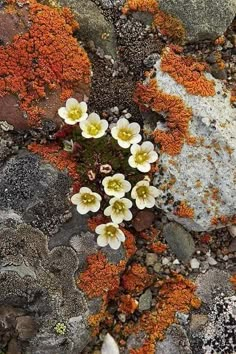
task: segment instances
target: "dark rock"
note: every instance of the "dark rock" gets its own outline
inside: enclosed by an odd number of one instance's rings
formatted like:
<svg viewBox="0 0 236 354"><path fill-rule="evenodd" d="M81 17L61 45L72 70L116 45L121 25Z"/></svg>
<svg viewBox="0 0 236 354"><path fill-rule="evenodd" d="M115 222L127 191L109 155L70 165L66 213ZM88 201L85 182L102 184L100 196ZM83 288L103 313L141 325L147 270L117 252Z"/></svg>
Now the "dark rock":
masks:
<svg viewBox="0 0 236 354"><path fill-rule="evenodd" d="M18 333L20 340L25 341L31 339L37 332L38 326L36 322L32 317L28 316L21 316L16 318L16 329Z"/></svg>
<svg viewBox="0 0 236 354"><path fill-rule="evenodd" d="M235 15L236 9L236 5L235 1L229 0L220 0L216 2L212 2L211 0L159 0L160 9L180 19L187 33L187 40L194 42L207 39L214 39L223 34L231 23Z"/></svg>
<svg viewBox="0 0 236 354"><path fill-rule="evenodd" d="M142 210L144 211L139 211L135 216L132 221L133 226L135 229L135 230L139 232L144 230L150 227L152 224L154 220L155 216L153 212L148 210Z"/></svg>
<svg viewBox="0 0 236 354"><path fill-rule="evenodd" d="M189 261L192 255L195 251L195 247L193 239L190 233L187 231L180 225L174 222L169 222L171 223L166 224L163 229L163 236L166 240L170 248L177 258L182 261L185 262Z"/></svg>
<svg viewBox="0 0 236 354"><path fill-rule="evenodd" d="M225 80L227 79L227 73L226 69L220 69L217 64L214 64L211 69L211 73L216 79Z"/></svg>
<svg viewBox="0 0 236 354"><path fill-rule="evenodd" d="M22 219L34 226L44 231L51 233L56 232L59 226L62 222L70 204L67 196L69 192L69 181L66 173L59 171L50 165L44 162L37 156L22 150L20 154L8 160L6 164L0 169L0 218L11 218L14 213L17 220Z"/></svg>
<svg viewBox="0 0 236 354"><path fill-rule="evenodd" d="M230 253L233 252L231 253L236 252L236 238L234 238L230 244L228 248L228 250Z"/></svg>

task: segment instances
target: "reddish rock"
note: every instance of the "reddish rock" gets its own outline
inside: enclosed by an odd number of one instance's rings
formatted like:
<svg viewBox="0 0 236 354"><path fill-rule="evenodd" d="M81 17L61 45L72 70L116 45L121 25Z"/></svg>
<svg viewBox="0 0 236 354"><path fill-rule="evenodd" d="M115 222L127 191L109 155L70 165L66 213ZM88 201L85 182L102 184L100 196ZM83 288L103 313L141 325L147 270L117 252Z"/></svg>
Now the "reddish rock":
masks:
<svg viewBox="0 0 236 354"><path fill-rule="evenodd" d="M153 212L149 210L142 210L137 213L132 222L133 226L135 229L135 230L139 232L144 230L148 228L152 225L153 222L155 217Z"/></svg>

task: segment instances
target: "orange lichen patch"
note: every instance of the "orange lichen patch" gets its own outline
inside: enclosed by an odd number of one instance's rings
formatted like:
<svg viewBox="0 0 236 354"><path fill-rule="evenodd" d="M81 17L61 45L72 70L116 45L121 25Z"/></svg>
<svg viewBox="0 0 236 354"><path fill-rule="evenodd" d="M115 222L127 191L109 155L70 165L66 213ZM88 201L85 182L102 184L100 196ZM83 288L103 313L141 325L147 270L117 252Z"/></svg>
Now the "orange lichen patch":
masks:
<svg viewBox="0 0 236 354"><path fill-rule="evenodd" d="M167 131L160 130L158 129L153 132L154 141L161 145L161 150L171 155L179 154L181 150L185 140L188 136L188 126L192 116L192 112L190 108L186 107L182 99L177 96L167 94L160 90L157 85L156 80L150 79L149 83L146 85L139 83L137 84L134 96L134 100L141 108L146 107L156 112L161 112L166 114L166 123Z"/></svg>
<svg viewBox="0 0 236 354"><path fill-rule="evenodd" d="M161 69L166 72L178 83L184 86L186 90L189 94L196 95L205 96L215 96L215 85L213 80L208 80L203 73L206 68L206 64L197 61L192 57L185 57L177 54L172 50L170 48L166 48L163 52L161 60Z"/></svg>
<svg viewBox="0 0 236 354"><path fill-rule="evenodd" d="M234 89L232 89L231 94L230 101L231 103L235 103L236 101L236 88Z"/></svg>
<svg viewBox="0 0 236 354"><path fill-rule="evenodd" d="M200 238L200 242L204 244L209 244L212 240L212 238L210 234L207 233L203 234Z"/></svg>
<svg viewBox="0 0 236 354"><path fill-rule="evenodd" d="M227 216L224 215L220 216L214 216L211 220L211 224L213 225L224 224L222 225L232 224L236 224L236 215L231 216Z"/></svg>
<svg viewBox="0 0 236 354"><path fill-rule="evenodd" d="M160 10L155 14L153 23L154 27L159 29L162 35L166 36L177 42L182 43L184 39L186 36L186 31L181 20L163 11Z"/></svg>
<svg viewBox="0 0 236 354"><path fill-rule="evenodd" d="M230 280L231 284L232 284L236 291L236 274L234 275L230 278Z"/></svg>
<svg viewBox="0 0 236 354"><path fill-rule="evenodd" d="M194 136L188 136L186 139L186 143L189 145L195 146L198 142L198 140L199 142L198 137Z"/></svg>
<svg viewBox="0 0 236 354"><path fill-rule="evenodd" d="M101 253L103 252L98 252L98 253L87 256L87 261L88 265L86 270L80 274L77 280L77 286L86 293L86 295L90 298L101 296L106 300L114 297L114 295L118 290L120 282L120 274L124 269L125 265L125 261L120 261L120 263L116 265L108 262L106 256Z"/></svg>
<svg viewBox="0 0 236 354"><path fill-rule="evenodd" d="M132 314L137 309L138 305L138 301L133 298L128 294L127 295L123 294L122 296L121 294L119 301L120 301L119 304L118 310L123 313L128 314Z"/></svg>
<svg viewBox="0 0 236 354"><path fill-rule="evenodd" d="M155 253L160 254L161 254L167 249L167 245L162 243L163 242L158 241L156 242L155 242L148 246L148 250L149 249Z"/></svg>
<svg viewBox="0 0 236 354"><path fill-rule="evenodd" d="M146 267L141 266L140 264L134 263L129 268L124 274L122 277L122 284L123 288L133 294L138 294L144 290L146 288L151 285L153 280L153 276L149 274L148 273Z"/></svg>
<svg viewBox="0 0 236 354"><path fill-rule="evenodd" d="M61 149L61 148L57 143L53 143L49 145L45 145L34 143L27 145L28 150L32 152L40 155L45 161L49 162L60 170L67 170L70 177L78 184L80 180L80 176L78 172L77 173L77 168L78 166L76 161L69 152L65 152L67 151Z"/></svg>
<svg viewBox="0 0 236 354"><path fill-rule="evenodd" d="M196 287L193 283L182 276L174 273L172 278L163 281L159 281L156 285L159 289L159 300L154 311L144 313L138 323L129 325L125 330L126 334L135 333L142 331L146 332L148 339L142 347L135 351L129 351L133 354L155 354L154 345L157 340L163 340L165 332L172 323L176 322L176 312L188 313L193 308L199 308L201 304L200 300L194 294ZM145 347L149 349L149 352L145 351Z"/></svg>
<svg viewBox="0 0 236 354"><path fill-rule="evenodd" d="M148 12L152 14L155 14L158 10L158 4L156 0L127 0L125 4L122 9L123 14L126 14L131 11L135 11Z"/></svg>
<svg viewBox="0 0 236 354"><path fill-rule="evenodd" d="M217 45L223 45L225 43L225 39L226 40L224 35L223 35L219 37L215 40L214 44Z"/></svg>
<svg viewBox="0 0 236 354"><path fill-rule="evenodd" d="M123 232L125 236L124 249L125 247L126 252L126 256L128 259L136 253L137 249L135 240L135 236L129 231L122 227L120 227Z"/></svg>
<svg viewBox="0 0 236 354"><path fill-rule="evenodd" d="M39 102L46 98L52 92L60 94L60 99L63 101L72 95L73 93L81 90L90 83L91 67L90 62L86 53L78 44L76 38L73 37L73 32L78 26L74 19L72 14L69 9L58 9L37 3L35 0L29 0L25 6L28 12L30 26L27 32L15 36L11 43L0 47L0 59L1 63L0 74L1 78L0 91L0 97L11 94L18 96L20 108L27 113L29 126L39 126L41 118L44 114L44 107L39 106Z"/></svg>
<svg viewBox="0 0 236 354"><path fill-rule="evenodd" d="M150 354L155 353L155 344L151 343L150 342L146 340L141 348L135 349L131 349L129 352L129 354Z"/></svg>
<svg viewBox="0 0 236 354"><path fill-rule="evenodd" d="M155 226L151 226L148 230L141 231L139 234L139 235L141 238L151 242L155 242L154 241L159 234L160 234L160 230L158 230Z"/></svg>
<svg viewBox="0 0 236 354"><path fill-rule="evenodd" d="M103 224L103 223L107 223L109 220L110 219L106 217L102 214L98 214L98 215L92 217L88 219L88 226L91 231L94 232L97 226Z"/></svg>
<svg viewBox="0 0 236 354"><path fill-rule="evenodd" d="M153 27L158 29L161 33L161 34L179 42L182 42L186 35L186 32L182 23L181 20L159 9L158 1L154 0L127 0L121 11L125 14L129 12L134 11L148 12L153 15Z"/></svg>
<svg viewBox="0 0 236 354"><path fill-rule="evenodd" d="M187 202L185 201L181 201L179 205L177 206L175 211L174 214L182 218L193 218L194 216L194 209L188 206Z"/></svg>

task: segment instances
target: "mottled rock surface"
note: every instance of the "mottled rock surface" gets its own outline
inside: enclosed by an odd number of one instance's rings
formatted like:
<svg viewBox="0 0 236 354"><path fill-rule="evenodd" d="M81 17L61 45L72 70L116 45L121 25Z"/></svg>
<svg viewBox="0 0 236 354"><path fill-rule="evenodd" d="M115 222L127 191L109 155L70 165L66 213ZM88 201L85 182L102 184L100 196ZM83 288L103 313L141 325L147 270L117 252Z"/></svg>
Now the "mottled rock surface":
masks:
<svg viewBox="0 0 236 354"><path fill-rule="evenodd" d="M236 0L221 0L214 2L210 0L158 0L160 9L180 19L181 20L186 31L188 41L198 41L206 39L214 39L224 33L234 18L236 11Z"/></svg>
<svg viewBox="0 0 236 354"><path fill-rule="evenodd" d="M213 218L223 216L230 218L234 216L236 212L236 197L235 178L236 172L235 168L236 164L236 111L230 104L230 96L224 90L220 81L214 79L215 87L215 95L210 97L203 97L199 95L188 94L185 88L174 80L168 73L164 72L160 69L160 60L155 65L155 76L159 88L164 92L171 95L175 95L181 98L186 106L192 109L192 118L189 124L189 135L199 138L203 142L195 145L189 145L185 142L180 153L172 157L166 153L161 153L159 160L159 166L163 169L163 174L157 173L154 183L157 187L165 184L174 179L175 183L163 193L163 197L158 199L156 205L167 213L168 217L182 224L188 229L198 231L209 230L217 226L212 224ZM194 218L178 217L173 210L176 209L167 202L172 195L174 202L187 201L194 212ZM162 130L166 129L165 122L159 121L157 125L158 129ZM208 79L213 80L211 74L205 74ZM222 227L221 223L216 227ZM152 118L152 122L156 121Z"/></svg>
<svg viewBox="0 0 236 354"><path fill-rule="evenodd" d="M185 262L189 260L194 252L195 251L195 247L193 239L190 233L187 231L180 225L176 223L172 222L166 224L163 229L163 235L172 251L176 256L178 259Z"/></svg>
<svg viewBox="0 0 236 354"><path fill-rule="evenodd" d="M161 342L159 342L156 346L156 350L155 354L192 354L192 350L191 350L189 341L187 335L185 331L181 326L177 325L172 325L167 331L165 339Z"/></svg>

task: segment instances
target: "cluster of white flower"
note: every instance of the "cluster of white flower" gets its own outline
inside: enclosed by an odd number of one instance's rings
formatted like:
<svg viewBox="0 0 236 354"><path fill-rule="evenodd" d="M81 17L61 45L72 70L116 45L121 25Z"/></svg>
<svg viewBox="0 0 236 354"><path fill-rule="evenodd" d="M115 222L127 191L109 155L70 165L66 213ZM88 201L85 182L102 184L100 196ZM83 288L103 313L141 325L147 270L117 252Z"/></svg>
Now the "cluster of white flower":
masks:
<svg viewBox="0 0 236 354"><path fill-rule="evenodd" d="M149 181L145 179L139 182L132 188L130 182L126 180L123 174L117 173L112 176L105 177L102 182L105 194L112 197L109 202L109 206L105 208L104 215L110 217L112 221L106 224L98 225L95 231L98 235L97 242L99 246L103 247L109 244L111 248L118 249L125 240L124 234L118 225L124 221L129 221L133 218L130 210L133 204L130 200L124 197L126 193L131 192L131 198L135 200L136 205L138 209L151 208L155 205L155 198L161 193L156 187L150 186ZM148 141L144 142L140 145L138 144L142 138L140 134L140 126L136 123L131 123L126 119L122 117L111 130L112 137L117 140L118 144L123 148L130 148L131 154L128 160L129 164L132 168L137 168L140 172L145 173L151 169L151 164L157 160L158 156L154 149L154 145ZM63 107L58 110L58 114L64 119L66 124L73 125L79 122L83 138L99 138L105 135L108 125L106 120L100 119L99 115L95 113L87 114L87 105L84 101L79 103L75 98L69 98L66 103L66 107ZM97 212L100 208L102 197L97 193L93 192L90 188L82 187L78 193L72 196L71 200L77 207L77 211L81 214L85 214L90 211Z"/></svg>

